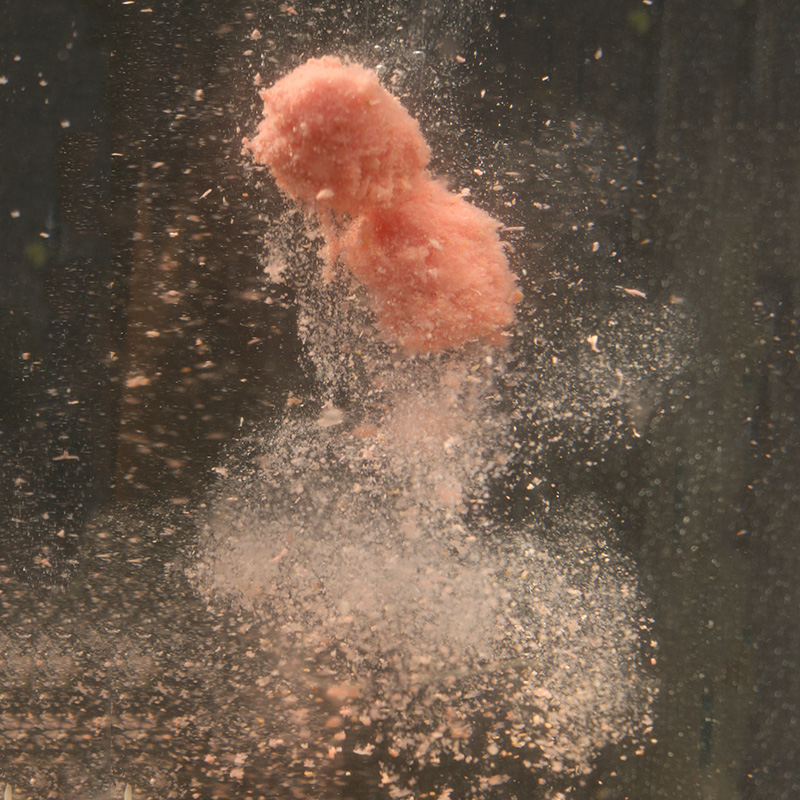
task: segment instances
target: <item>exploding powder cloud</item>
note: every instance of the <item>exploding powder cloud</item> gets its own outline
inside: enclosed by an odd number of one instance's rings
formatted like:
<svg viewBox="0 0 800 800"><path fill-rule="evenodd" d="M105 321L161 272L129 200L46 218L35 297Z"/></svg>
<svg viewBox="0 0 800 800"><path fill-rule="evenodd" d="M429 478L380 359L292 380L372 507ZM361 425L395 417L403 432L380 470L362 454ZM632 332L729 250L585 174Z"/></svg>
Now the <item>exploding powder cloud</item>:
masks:
<svg viewBox="0 0 800 800"><path fill-rule="evenodd" d="M454 767L473 793L508 780L519 770L573 779L586 773L600 748L646 729L649 687L639 667L640 633L646 627L633 573L606 543L612 530L597 507L587 502L560 516L557 533L545 538L543 524L508 530L469 522L463 506L479 495L484 472L497 461L481 459L474 442L452 441L446 426L439 427L442 397L427 396L428 412L412 407L418 427L432 432L403 436L404 423L383 425L367 436L347 420L328 427L325 415L316 421L288 423L265 448L258 473L227 481L208 524L206 556L198 569L202 586L213 596L230 596L264 620L274 647L295 654L321 692L343 698L328 723L331 745L378 758L385 780L403 797L420 785L445 790ZM424 435L437 464L415 449ZM392 417L405 417L412 409L392 409ZM550 536L563 547L550 547Z"/></svg>
<svg viewBox="0 0 800 800"><path fill-rule="evenodd" d="M491 494L519 447L508 429L524 402L504 397L499 384L511 385L508 368L526 369L495 344L513 319L517 290L497 236L498 222L432 180L426 171L430 153L415 122L367 70L329 58L310 61L263 93L265 118L249 147L255 158L270 167L280 187L321 219L327 242L322 261L339 258L367 291L354 290L350 277L306 281L299 286L303 337L317 370L318 397L289 404L280 427L254 443L246 464L231 464L211 505L194 580L212 603L232 602L258 619L264 656L276 664L269 681L293 688L269 693L274 716L294 721L277 740L291 762L283 789L302 796L299 775L363 776L363 796L467 798L495 795L501 789L555 799L579 783L602 748L649 733L653 688L641 666L641 643L648 626L633 570L610 546L614 527L591 497L521 525L503 526L489 513ZM402 354L369 335L371 314L384 337L401 345Z"/></svg>

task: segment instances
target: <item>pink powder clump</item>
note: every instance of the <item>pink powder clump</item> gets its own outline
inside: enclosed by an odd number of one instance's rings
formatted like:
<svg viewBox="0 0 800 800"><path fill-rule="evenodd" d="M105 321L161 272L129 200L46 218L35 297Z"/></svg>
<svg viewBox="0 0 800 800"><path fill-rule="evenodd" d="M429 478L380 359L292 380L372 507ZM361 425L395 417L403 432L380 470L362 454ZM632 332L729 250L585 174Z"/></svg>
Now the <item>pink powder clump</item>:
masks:
<svg viewBox="0 0 800 800"><path fill-rule="evenodd" d="M342 258L353 274L367 286L380 329L394 338L408 351L417 352L448 348L472 339L486 337L499 341L499 331L511 324L514 318L513 304L518 289L496 231L500 224L485 212L452 193L435 180L419 182L394 205L369 209L349 225L342 239Z"/></svg>
<svg viewBox="0 0 800 800"><path fill-rule="evenodd" d="M514 321L514 305L521 297L498 236L499 222L434 180L426 169L431 155L417 123L395 98L381 87L374 72L327 57L308 61L261 94L264 102L264 118L253 141L244 140L256 161L270 167L279 186L292 198L303 202L323 217L329 259L339 253L344 264L366 287L379 329L410 353L447 349L475 339L500 340L502 330Z"/></svg>
<svg viewBox="0 0 800 800"><path fill-rule="evenodd" d="M279 186L292 198L315 206L328 207L337 214L357 215L370 205L388 203L422 173L430 160L430 152L417 123L394 97L382 88L375 73L356 65L346 65L332 56L309 60L261 94L264 104L264 115L255 138L248 145L257 161L270 167Z"/></svg>

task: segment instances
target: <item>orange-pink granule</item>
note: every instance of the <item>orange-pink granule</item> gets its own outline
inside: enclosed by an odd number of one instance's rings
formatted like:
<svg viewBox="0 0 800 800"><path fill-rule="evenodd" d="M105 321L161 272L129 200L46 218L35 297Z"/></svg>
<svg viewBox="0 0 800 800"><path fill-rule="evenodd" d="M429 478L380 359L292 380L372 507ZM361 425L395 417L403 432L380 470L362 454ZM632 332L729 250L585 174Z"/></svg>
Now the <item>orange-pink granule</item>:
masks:
<svg viewBox="0 0 800 800"><path fill-rule="evenodd" d="M499 222L432 179L426 168L431 154L417 123L391 94L382 88L373 72L331 57L309 60L263 93L264 117L253 140L244 142L256 161L269 167L281 189L323 217L335 216L342 234L327 222L328 254L339 253L345 266L366 286L379 329L410 353L441 350L480 338L499 342L501 331L514 321L514 305L521 297L498 236Z"/></svg>

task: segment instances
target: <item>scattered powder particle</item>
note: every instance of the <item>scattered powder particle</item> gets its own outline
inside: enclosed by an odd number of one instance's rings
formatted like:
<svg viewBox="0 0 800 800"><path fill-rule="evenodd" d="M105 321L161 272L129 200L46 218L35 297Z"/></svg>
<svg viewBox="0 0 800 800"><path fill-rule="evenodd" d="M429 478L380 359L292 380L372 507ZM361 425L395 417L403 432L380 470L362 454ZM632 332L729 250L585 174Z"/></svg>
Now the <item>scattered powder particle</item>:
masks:
<svg viewBox="0 0 800 800"><path fill-rule="evenodd" d="M137 375L129 377L125 382L126 387L131 388L138 388L138 387L150 385L151 381L148 377L141 375Z"/></svg>

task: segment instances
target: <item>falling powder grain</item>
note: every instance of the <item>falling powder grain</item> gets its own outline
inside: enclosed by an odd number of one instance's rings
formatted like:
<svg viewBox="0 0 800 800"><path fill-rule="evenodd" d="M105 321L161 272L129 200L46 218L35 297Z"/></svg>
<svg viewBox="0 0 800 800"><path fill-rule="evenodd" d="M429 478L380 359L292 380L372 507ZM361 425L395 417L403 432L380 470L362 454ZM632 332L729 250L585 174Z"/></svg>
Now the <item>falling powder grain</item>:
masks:
<svg viewBox="0 0 800 800"><path fill-rule="evenodd" d="M396 99L381 87L374 72L327 57L312 59L262 93L264 116L255 138L244 142L257 161L269 167L282 190L320 215L327 240L326 257L330 266L337 256L367 288L379 329L409 352L426 352L447 349L478 338L498 342L502 331L514 321L514 305L521 297L498 236L499 222L434 181L426 169L431 155L417 124Z"/></svg>

